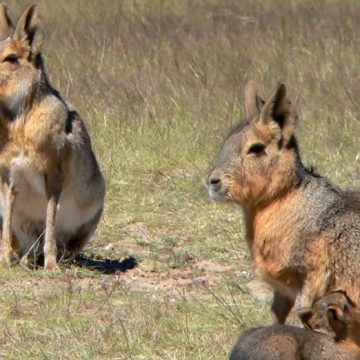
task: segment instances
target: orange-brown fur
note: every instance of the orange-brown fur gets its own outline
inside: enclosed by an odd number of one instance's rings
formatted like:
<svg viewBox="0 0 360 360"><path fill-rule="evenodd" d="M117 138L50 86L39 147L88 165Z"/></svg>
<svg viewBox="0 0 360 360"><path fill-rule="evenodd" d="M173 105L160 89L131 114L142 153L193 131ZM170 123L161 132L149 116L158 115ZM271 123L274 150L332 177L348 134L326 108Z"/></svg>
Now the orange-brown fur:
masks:
<svg viewBox="0 0 360 360"><path fill-rule="evenodd" d="M102 212L104 195L104 181L91 148L91 142L82 119L77 112L68 105L51 85L45 73L41 50L44 34L37 5L28 7L14 28L5 5L1 3L0 8L0 176L0 211L2 219L1 263L6 266L10 265L10 254L13 249L20 257L31 251L43 248L45 261L45 269L53 269L57 267L57 259L63 256L68 256L82 248L94 232Z"/></svg>
<svg viewBox="0 0 360 360"><path fill-rule="evenodd" d="M286 92L284 84L265 102L259 96L258 86L254 82L250 82L245 89L247 120L230 133L221 150L217 164L209 177L208 184L210 197L216 200L231 200L243 206L246 229L246 238L257 273L274 288L273 312L278 323L284 323L298 295L302 306L309 306L317 298L333 290L343 288L356 303L360 303L360 192L343 191L302 164L295 133L297 118L294 108L286 97Z"/></svg>

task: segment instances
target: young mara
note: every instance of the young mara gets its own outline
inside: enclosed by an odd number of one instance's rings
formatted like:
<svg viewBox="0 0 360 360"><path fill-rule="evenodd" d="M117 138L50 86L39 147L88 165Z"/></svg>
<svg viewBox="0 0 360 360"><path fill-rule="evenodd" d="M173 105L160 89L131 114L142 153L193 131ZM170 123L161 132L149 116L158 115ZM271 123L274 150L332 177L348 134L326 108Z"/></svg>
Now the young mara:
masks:
<svg viewBox="0 0 360 360"><path fill-rule="evenodd" d="M251 329L247 330L239 337L230 354L230 360L349 360L360 360L360 318L353 304L342 291L328 294L316 301L311 308L301 309L298 313L306 329L283 325L276 325Z"/></svg>
<svg viewBox="0 0 360 360"><path fill-rule="evenodd" d="M337 291L326 295L318 300L309 308L301 309L298 313L299 316L306 328L310 330L331 336L337 343L339 347L353 354L358 359L360 359L360 315L359 310L351 300L347 296L343 291Z"/></svg>

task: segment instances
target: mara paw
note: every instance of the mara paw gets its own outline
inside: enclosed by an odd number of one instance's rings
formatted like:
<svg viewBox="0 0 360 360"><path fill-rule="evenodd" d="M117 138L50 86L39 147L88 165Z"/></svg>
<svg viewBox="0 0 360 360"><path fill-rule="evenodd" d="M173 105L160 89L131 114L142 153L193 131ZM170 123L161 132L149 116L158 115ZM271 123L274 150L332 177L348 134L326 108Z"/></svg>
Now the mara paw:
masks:
<svg viewBox="0 0 360 360"><path fill-rule="evenodd" d="M45 259L44 270L47 271L60 271L60 268L55 259Z"/></svg>
<svg viewBox="0 0 360 360"><path fill-rule="evenodd" d="M4 255L4 254L0 256L0 268L1 268L5 269L10 268L11 264L10 254L8 255Z"/></svg>

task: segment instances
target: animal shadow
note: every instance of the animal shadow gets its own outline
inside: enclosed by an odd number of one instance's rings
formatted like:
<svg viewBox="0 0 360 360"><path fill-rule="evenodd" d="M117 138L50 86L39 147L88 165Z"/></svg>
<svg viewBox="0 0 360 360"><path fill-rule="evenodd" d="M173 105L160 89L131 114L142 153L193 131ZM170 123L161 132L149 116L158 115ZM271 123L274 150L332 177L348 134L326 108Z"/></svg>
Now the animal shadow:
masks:
<svg viewBox="0 0 360 360"><path fill-rule="evenodd" d="M134 268L138 265L138 261L134 256L129 256L121 260L117 259L101 258L94 259L94 258L87 257L81 254L79 254L74 257L73 264L92 270L96 270L105 274L113 274L117 272L125 272Z"/></svg>
<svg viewBox="0 0 360 360"><path fill-rule="evenodd" d="M134 268L138 265L138 259L133 256L129 256L123 259L116 259L102 258L96 254L96 257L85 256L82 254L77 254L76 256L70 259L64 260L65 259L60 260L60 264L65 267L76 266L85 268L101 272L105 274L113 274L117 272L121 272L123 273ZM44 267L44 254L32 254L28 256L26 264L29 268L36 270ZM17 257L14 261L21 262Z"/></svg>

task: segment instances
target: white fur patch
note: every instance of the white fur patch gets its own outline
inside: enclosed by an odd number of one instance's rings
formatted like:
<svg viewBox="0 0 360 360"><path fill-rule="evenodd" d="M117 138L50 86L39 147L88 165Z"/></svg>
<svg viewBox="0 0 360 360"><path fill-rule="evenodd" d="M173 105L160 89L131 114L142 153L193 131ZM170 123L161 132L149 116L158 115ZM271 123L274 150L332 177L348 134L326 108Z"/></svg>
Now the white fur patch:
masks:
<svg viewBox="0 0 360 360"><path fill-rule="evenodd" d="M23 109L24 110L27 97L29 94L29 90L31 86L31 81L26 79L23 79L16 87L14 92L7 96L4 100L4 104L7 110L12 114L16 116L22 113Z"/></svg>
<svg viewBox="0 0 360 360"><path fill-rule="evenodd" d="M35 192L39 194L45 195L45 181L44 176L31 167L27 157L22 153L16 157L12 160L10 173L11 181L14 186L16 190L21 191L24 186L28 186ZM23 183L26 182L26 184Z"/></svg>

